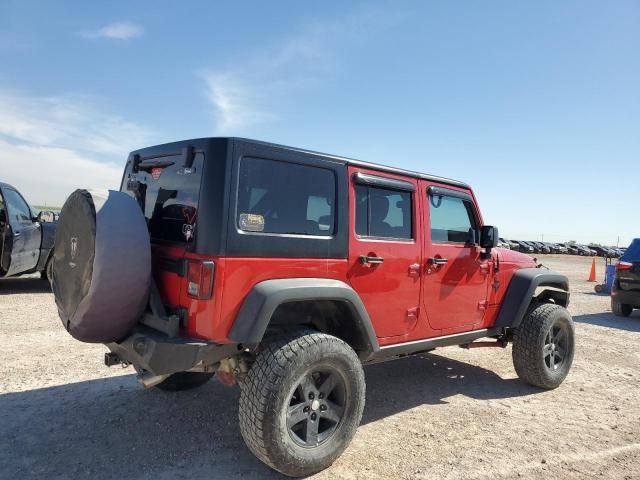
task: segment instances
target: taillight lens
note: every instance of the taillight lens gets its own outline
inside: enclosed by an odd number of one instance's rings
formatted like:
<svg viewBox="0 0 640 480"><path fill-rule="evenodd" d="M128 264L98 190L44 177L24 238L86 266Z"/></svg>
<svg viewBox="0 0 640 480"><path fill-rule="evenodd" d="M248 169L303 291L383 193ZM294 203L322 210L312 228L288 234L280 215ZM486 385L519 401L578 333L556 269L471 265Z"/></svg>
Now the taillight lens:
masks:
<svg viewBox="0 0 640 480"><path fill-rule="evenodd" d="M616 270L630 270L633 266L633 264L629 262L621 261L616 264Z"/></svg>
<svg viewBox="0 0 640 480"><path fill-rule="evenodd" d="M190 260L188 264L187 281L188 279L187 290L188 296L194 298L201 300L206 300L211 298L213 289L213 285L215 266L214 262L210 261L196 261Z"/></svg>

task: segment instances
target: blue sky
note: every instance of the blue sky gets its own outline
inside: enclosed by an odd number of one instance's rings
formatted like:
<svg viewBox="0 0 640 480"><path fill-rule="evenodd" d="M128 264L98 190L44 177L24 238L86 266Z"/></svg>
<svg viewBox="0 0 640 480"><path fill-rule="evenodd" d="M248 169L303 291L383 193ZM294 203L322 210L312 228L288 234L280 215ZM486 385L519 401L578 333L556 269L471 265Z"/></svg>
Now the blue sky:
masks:
<svg viewBox="0 0 640 480"><path fill-rule="evenodd" d="M43 2L4 0L0 5L0 179L14 183L34 203L60 204L75 187L116 187L129 149L191 137L230 135L257 138L461 179L473 185L486 221L499 227L503 235L516 238L590 241L625 244L640 233L640 1L514 1L318 2Z"/></svg>

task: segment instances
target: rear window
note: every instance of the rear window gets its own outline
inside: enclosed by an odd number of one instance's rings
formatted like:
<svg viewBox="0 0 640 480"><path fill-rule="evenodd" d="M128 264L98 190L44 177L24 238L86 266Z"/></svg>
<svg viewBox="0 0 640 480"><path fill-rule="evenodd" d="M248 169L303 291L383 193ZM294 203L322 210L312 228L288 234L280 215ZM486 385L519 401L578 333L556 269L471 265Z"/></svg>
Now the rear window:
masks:
<svg viewBox="0 0 640 480"><path fill-rule="evenodd" d="M204 158L204 153L196 153L191 168L184 168L182 155L159 157L157 160L167 166L161 167L154 167L134 173L129 172L124 179L121 189L135 197L139 194L144 202L144 213L152 240L158 242L189 244L194 242L197 226L197 213Z"/></svg>
<svg viewBox="0 0 640 480"><path fill-rule="evenodd" d="M260 234L285 234L319 236L331 236L334 231L336 181L334 173L327 169L272 160L245 157L240 162L238 193L237 228L242 231Z"/></svg>

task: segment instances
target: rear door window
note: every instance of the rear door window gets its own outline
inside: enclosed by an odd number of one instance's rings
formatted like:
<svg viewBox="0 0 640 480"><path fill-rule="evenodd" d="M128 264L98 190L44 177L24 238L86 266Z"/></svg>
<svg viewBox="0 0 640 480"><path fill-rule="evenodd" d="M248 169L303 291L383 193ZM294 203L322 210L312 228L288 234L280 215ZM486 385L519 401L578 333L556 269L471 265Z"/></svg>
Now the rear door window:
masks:
<svg viewBox="0 0 640 480"><path fill-rule="evenodd" d="M240 163L238 193L237 228L242 231L257 234L305 235L313 236L331 236L334 231L336 183L334 172L327 169L293 163L258 158L244 157Z"/></svg>
<svg viewBox="0 0 640 480"><path fill-rule="evenodd" d="M158 167L127 174L121 189L136 197L135 182L139 182L138 192L144 203L144 213L152 241L163 243L171 243L190 244L194 242L197 226L197 215L204 158L204 153L198 152L195 156L191 167L187 168L183 167L183 157L180 155L161 157L162 161L170 164L162 168Z"/></svg>
<svg viewBox="0 0 640 480"><path fill-rule="evenodd" d="M394 190L364 185L355 186L356 194L356 234L362 237L383 238L407 240L412 238L412 215L411 192Z"/></svg>

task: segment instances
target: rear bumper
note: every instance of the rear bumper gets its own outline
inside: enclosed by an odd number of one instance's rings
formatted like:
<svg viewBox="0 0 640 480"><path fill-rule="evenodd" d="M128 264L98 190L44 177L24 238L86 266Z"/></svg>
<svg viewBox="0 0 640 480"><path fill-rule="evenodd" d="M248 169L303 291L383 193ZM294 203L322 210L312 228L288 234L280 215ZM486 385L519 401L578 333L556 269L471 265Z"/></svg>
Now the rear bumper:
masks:
<svg viewBox="0 0 640 480"><path fill-rule="evenodd" d="M200 364L207 365L217 364L220 360L239 354L238 344L217 344L191 338L170 338L151 329L145 328L140 328L121 342L105 344L109 349L121 359L135 366L138 371L146 371L157 376L170 374L189 370Z"/></svg>
<svg viewBox="0 0 640 480"><path fill-rule="evenodd" d="M640 291L631 291L613 290L611 294L613 298L617 301L622 304L627 304L631 305L635 307L640 307Z"/></svg>

